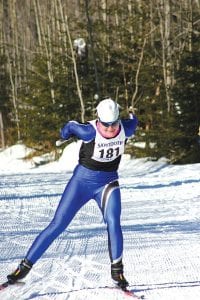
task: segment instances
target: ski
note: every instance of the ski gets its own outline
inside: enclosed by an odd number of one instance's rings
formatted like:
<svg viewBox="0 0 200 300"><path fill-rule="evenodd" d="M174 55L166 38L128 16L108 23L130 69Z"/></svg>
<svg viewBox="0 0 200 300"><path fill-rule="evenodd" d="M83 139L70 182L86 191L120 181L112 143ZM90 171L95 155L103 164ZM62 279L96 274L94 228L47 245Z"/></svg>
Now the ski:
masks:
<svg viewBox="0 0 200 300"><path fill-rule="evenodd" d="M124 293L122 294L128 297L126 298L131 298L137 300L145 299L145 296L143 295L136 295L134 291L127 288L125 289L123 289L115 285L113 286L104 285L106 286L92 287L85 287L78 289L73 289L66 292L66 293L70 294L71 293L77 293L75 292L94 290L108 289L112 291L116 291L122 293Z"/></svg>
<svg viewBox="0 0 200 300"><path fill-rule="evenodd" d="M1 291L8 287L9 286L9 282L7 281L1 284L0 285L0 291Z"/></svg>
<svg viewBox="0 0 200 300"><path fill-rule="evenodd" d="M18 285L16 286L21 285L19 286L26 284L23 282L17 282L13 284L8 281L5 282L1 284L0 285L0 291L4 290L5 289L10 286L15 286Z"/></svg>
<svg viewBox="0 0 200 300"><path fill-rule="evenodd" d="M111 288L116 289L120 291L125 294L125 295L134 299L139 299L137 300L141 299L145 299L144 295L136 295L134 291L131 290L126 288L124 289L123 289L119 287L111 287L109 288L113 289Z"/></svg>
<svg viewBox="0 0 200 300"><path fill-rule="evenodd" d="M127 289L123 289L119 287L113 286L104 286L100 287L97 287L100 289L109 289L116 290L123 293L123 294L136 300L145 299L144 295L136 295L133 290ZM12 286L20 286L25 284L25 282L16 282L13 284L8 281L4 282L5 283L0 284L0 292L6 289L7 287ZM78 291L82 290L84 289L80 289L81 290L72 290L67 293L69 293ZM89 289L97 289L95 288L83 288L85 289L83 290Z"/></svg>
<svg viewBox="0 0 200 300"><path fill-rule="evenodd" d="M121 291L125 293L125 295L126 295L134 299L145 299L144 295L136 295L134 292L134 291L127 289L120 289Z"/></svg>
<svg viewBox="0 0 200 300"><path fill-rule="evenodd" d="M135 299L145 299L144 295L136 295L134 291L126 288L124 289L121 288L117 286L105 286L103 287L98 287L103 289L104 288L105 288L113 290L117 290L121 292L127 296L132 298Z"/></svg>

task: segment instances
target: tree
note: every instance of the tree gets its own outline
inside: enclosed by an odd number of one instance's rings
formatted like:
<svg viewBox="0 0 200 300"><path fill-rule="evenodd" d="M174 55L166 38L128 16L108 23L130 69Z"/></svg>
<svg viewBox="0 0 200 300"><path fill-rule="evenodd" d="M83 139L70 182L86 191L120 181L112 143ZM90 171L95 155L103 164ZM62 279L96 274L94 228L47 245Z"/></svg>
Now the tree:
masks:
<svg viewBox="0 0 200 300"><path fill-rule="evenodd" d="M54 75L54 83L53 87L55 96L53 103L51 100L51 88L50 90L51 82L49 82L47 67L48 69L47 61L40 55L36 55L32 65L32 70L29 71L27 75L27 82L24 88L21 92L20 96L22 103L20 107L20 125L23 131L23 139L26 143L34 145L38 143L49 149L54 146L55 142L59 135L59 129L66 121L72 118L79 120L80 118L80 111L76 94L76 83L67 77L66 71L67 67L65 66L70 63L67 60L63 66L64 61L58 53L51 62L53 67L52 71Z"/></svg>
<svg viewBox="0 0 200 300"><path fill-rule="evenodd" d="M180 68L176 74L176 85L173 90L175 105L177 122L176 123L176 127L182 134L179 138L175 140L176 160L182 163L191 163L200 162L200 149L199 145L197 141L198 137L198 131L200 124L200 102L199 100L200 88L199 84L200 80L200 51L193 52L186 52L180 63Z"/></svg>
<svg viewBox="0 0 200 300"><path fill-rule="evenodd" d="M1 108L5 133L12 125L12 132L9 136L13 142L22 138L27 142L54 144L60 127L66 120L74 118L83 121L95 116L95 107L101 96L111 96L122 106L122 115L127 115L128 107L132 104L137 112L140 122L137 138L145 143L145 149L140 150L132 146L132 153L157 158L165 156L175 161L184 153L184 147L189 147L184 143L180 142L184 136L184 131L175 121L179 120L183 127L187 125L188 120L185 114L187 107L183 94L179 100L175 94L179 95L179 86L187 87L183 85L184 79L190 81L191 79L187 72L188 57L199 51L194 43L194 35L198 38L200 30L199 13L200 9L198 1L186 0L177 1L161 0L127 0L76 0L28 1L2 0L0 4L0 32L1 54L6 56L4 69L9 76L6 81L8 96L3 105L8 109L7 120ZM87 49L87 54L84 59L80 58L75 51L73 42L81 38L86 41ZM199 71L190 66L194 75ZM196 97L192 88L189 94Z"/></svg>
<svg viewBox="0 0 200 300"><path fill-rule="evenodd" d="M4 148L6 144L6 142L10 139L10 135L11 131L9 130L11 129L13 125L9 117L11 113L11 110L9 106L10 100L9 91L10 87L9 82L9 76L6 69L6 58L4 54L0 55L0 129L1 143L1 147Z"/></svg>

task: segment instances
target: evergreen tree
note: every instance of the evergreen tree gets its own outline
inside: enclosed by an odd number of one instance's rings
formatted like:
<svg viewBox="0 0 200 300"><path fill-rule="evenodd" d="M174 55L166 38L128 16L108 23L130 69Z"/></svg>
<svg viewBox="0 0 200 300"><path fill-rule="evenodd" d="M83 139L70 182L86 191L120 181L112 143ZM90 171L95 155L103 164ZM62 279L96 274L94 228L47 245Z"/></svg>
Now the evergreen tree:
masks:
<svg viewBox="0 0 200 300"><path fill-rule="evenodd" d="M194 51L183 54L184 56L181 61L180 68L176 74L176 85L173 91L174 99L176 106L176 119L177 117L176 127L182 134L180 138L176 139L176 151L179 153L178 162L185 163L191 163L200 162L200 146L197 141L198 137L198 129L200 125L200 100L199 102L200 86L199 84L200 80L200 51Z"/></svg>
<svg viewBox="0 0 200 300"><path fill-rule="evenodd" d="M59 138L59 130L61 126L71 118L80 119L80 105L77 99L75 83L74 79L70 78L71 73L66 71L68 67L64 61L60 57L55 56L53 63L54 82L53 87L55 94L54 101L52 101L50 91L52 87L47 76L47 66L45 58L41 56L36 56L31 70L28 75L27 87L22 91L21 96L22 103L20 111L20 124L23 134L22 138L25 143L34 145L41 144L43 149L49 150L55 145L55 141Z"/></svg>

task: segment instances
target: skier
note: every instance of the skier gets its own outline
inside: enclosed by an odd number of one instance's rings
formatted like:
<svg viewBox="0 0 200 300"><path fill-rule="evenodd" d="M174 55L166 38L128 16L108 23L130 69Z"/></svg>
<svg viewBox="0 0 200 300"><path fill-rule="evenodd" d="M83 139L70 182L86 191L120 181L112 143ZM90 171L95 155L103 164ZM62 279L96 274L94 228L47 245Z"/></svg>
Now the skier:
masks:
<svg viewBox="0 0 200 300"><path fill-rule="evenodd" d="M128 283L124 276L122 259L123 249L123 237L120 223L121 205L121 198L117 171L124 149L127 138L132 136L135 132L138 120L133 114L130 119L119 119L119 108L117 103L110 98L108 98L98 103L97 110L98 119L89 122L84 124L73 121L69 121L61 130L61 137L66 140L74 136L82 140L82 144L79 154L79 163L75 168L72 176L63 193L53 219L50 223L36 238L25 257L20 263L15 271L7 276L8 281L11 285L23 278L28 274L32 267L56 238L64 231L81 207L87 203L90 199L94 199L101 210L104 220L107 226L108 238L108 243L111 265L111 276L116 285L123 289L127 289Z"/></svg>

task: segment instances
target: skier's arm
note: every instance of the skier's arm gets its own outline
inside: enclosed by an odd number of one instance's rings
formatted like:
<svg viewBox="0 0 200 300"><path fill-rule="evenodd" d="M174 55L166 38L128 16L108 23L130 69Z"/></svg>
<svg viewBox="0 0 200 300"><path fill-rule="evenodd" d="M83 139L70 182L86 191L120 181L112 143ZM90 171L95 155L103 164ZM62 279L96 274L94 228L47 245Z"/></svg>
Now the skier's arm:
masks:
<svg viewBox="0 0 200 300"><path fill-rule="evenodd" d="M66 123L62 129L61 130L60 134L62 139L67 140L71 137L77 137L77 138L87 142L91 140L95 137L95 132L96 134L94 127L89 123L84 124L76 122L77 121L71 121L67 123Z"/></svg>
<svg viewBox="0 0 200 300"><path fill-rule="evenodd" d="M135 132L138 124L138 120L136 116L132 113L131 112L131 117L130 119L126 119L122 120L122 123L124 127L126 137L131 137ZM130 118L130 115L129 116Z"/></svg>

